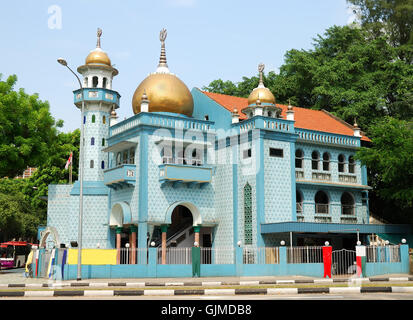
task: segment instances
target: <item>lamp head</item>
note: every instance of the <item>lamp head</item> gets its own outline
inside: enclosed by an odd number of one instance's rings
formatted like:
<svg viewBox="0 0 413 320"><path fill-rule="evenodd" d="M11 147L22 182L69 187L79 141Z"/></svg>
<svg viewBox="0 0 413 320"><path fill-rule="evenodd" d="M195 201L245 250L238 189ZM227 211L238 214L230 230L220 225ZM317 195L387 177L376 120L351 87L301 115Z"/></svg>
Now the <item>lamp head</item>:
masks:
<svg viewBox="0 0 413 320"><path fill-rule="evenodd" d="M57 61L58 63L64 66L67 66L67 61L66 60L62 58L58 58Z"/></svg>

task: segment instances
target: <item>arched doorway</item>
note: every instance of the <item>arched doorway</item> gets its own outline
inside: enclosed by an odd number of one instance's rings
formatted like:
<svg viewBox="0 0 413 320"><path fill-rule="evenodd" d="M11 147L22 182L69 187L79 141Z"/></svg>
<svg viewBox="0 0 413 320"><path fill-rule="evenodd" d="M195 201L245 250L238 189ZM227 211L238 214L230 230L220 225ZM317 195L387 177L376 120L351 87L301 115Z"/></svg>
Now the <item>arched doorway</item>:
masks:
<svg viewBox="0 0 413 320"><path fill-rule="evenodd" d="M46 248L46 246L48 246L58 248L60 244L60 240L56 228L51 226L47 226L40 234L40 248Z"/></svg>
<svg viewBox="0 0 413 320"><path fill-rule="evenodd" d="M194 241L190 237L191 233L190 229L193 229L193 217L191 212L186 206L178 205L173 211L171 217L171 223L168 227L167 233L167 237L169 246L173 247L182 246L181 243L184 242L185 246L192 246Z"/></svg>
<svg viewBox="0 0 413 320"><path fill-rule="evenodd" d="M192 204L188 203L178 203L172 206L171 206L167 213L166 222L167 222L166 243L166 247L173 247L188 248L193 246L195 241L202 247L212 247L212 228L208 227L201 227L202 219L198 208Z"/></svg>

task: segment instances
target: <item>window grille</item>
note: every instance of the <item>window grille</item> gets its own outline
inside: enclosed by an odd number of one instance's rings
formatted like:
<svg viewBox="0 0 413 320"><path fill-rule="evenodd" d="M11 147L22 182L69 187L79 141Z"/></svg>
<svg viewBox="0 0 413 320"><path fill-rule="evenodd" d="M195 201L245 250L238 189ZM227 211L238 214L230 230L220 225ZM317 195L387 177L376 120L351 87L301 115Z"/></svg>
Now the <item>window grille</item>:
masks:
<svg viewBox="0 0 413 320"><path fill-rule="evenodd" d="M244 241L245 245L251 245L252 243L252 193L251 186L247 183L244 188Z"/></svg>

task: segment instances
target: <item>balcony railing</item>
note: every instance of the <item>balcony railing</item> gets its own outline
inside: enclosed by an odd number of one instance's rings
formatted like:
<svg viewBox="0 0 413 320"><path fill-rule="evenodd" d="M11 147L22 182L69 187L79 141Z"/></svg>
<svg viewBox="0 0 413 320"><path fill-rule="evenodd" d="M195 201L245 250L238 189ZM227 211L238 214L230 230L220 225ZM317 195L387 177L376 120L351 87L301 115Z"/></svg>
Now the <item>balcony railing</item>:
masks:
<svg viewBox="0 0 413 320"><path fill-rule="evenodd" d="M360 138L352 136L341 135L323 132L318 132L299 128L295 128L296 132L299 136L299 140L303 140L323 144L335 144L356 147L360 146Z"/></svg>
<svg viewBox="0 0 413 320"><path fill-rule="evenodd" d="M341 208L341 214L344 215L355 215L355 206L353 205L342 205Z"/></svg>
<svg viewBox="0 0 413 320"><path fill-rule="evenodd" d="M296 211L298 214L302 214L303 212L303 203L299 202L297 202L296 205Z"/></svg>
<svg viewBox="0 0 413 320"><path fill-rule="evenodd" d="M162 163L165 164L170 164L187 165L198 166L202 166L202 161L203 160L194 158L170 157L165 157L165 155L162 159Z"/></svg>
<svg viewBox="0 0 413 320"><path fill-rule="evenodd" d="M119 105L120 96L119 93L113 90L102 88L84 88L84 97L85 101L100 101L108 103L113 104ZM79 89L74 91L74 103L77 105L81 103L82 101L82 91Z"/></svg>
<svg viewBox="0 0 413 320"><path fill-rule="evenodd" d="M331 181L331 174L327 173L317 172L313 172L312 174L312 178L313 180L322 181Z"/></svg>
<svg viewBox="0 0 413 320"><path fill-rule="evenodd" d="M339 180L340 182L349 183L355 183L353 184L357 183L357 176L355 175L345 175L339 174Z"/></svg>
<svg viewBox="0 0 413 320"><path fill-rule="evenodd" d="M296 170L296 178L297 180L304 179L304 171L302 171Z"/></svg>
<svg viewBox="0 0 413 320"><path fill-rule="evenodd" d="M322 204L316 203L315 206L315 213L318 214L328 214L329 212L329 205L327 204Z"/></svg>

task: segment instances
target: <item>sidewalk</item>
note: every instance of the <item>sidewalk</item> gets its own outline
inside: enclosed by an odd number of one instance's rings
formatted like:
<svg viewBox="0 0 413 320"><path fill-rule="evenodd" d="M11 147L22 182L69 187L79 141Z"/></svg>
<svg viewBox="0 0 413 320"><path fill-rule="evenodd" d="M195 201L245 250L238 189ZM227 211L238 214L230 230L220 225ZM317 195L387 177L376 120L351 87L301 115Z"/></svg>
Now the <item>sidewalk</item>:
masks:
<svg viewBox="0 0 413 320"><path fill-rule="evenodd" d="M302 276L267 276L245 277L210 277L188 278L141 278L119 279L83 279L79 281L73 280L64 280L60 281L43 278L25 278L23 274L24 269L3 270L0 271L0 287L24 287L28 284L28 287L37 287L41 285L45 287L58 282L61 286L102 287L131 287L184 286L210 287L213 286L250 286L269 285L292 284L304 284L343 283L348 282L351 277L335 277L332 279L317 278ZM389 282L393 281L400 282L413 282L413 276L404 274L394 274L390 275L378 276L360 279L364 282Z"/></svg>

